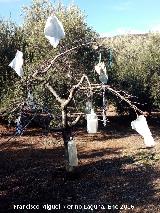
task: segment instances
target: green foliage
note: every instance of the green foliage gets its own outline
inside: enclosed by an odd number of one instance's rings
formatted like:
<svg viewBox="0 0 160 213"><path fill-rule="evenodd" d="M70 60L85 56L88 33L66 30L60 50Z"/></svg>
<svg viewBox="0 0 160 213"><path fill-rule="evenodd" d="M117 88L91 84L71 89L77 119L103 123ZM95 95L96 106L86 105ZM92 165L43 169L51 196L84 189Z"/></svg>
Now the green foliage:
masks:
<svg viewBox="0 0 160 213"><path fill-rule="evenodd" d="M114 59L112 68L109 72L109 76L110 82L108 82L116 87L126 91L134 96L138 97L137 101L141 103L147 105L143 108L150 110L155 107L160 109L160 100L159 91L160 87L159 80L160 68L159 70L160 64L160 34L155 34L149 33L151 34L139 35L120 36L112 38L105 41L105 46L109 46L113 51L113 55Z"/></svg>
<svg viewBox="0 0 160 213"><path fill-rule="evenodd" d="M25 14L24 27L24 33L26 38L27 46L26 51L29 61L33 62L32 65L37 68L44 62L54 58L57 54L62 52L73 47L78 46L84 43L89 42L94 39L95 33L86 25L85 21L84 16L79 9L75 6L65 7L62 4L54 5L54 9L58 18L60 19L63 24L65 31L66 36L60 43L56 49L53 48L45 37L43 33L46 20L51 13L53 9L53 5L47 1L42 0L40 1L34 0L32 6L24 9ZM67 74L68 69L74 70L74 74L78 68L79 70L77 63L80 59L88 56L91 50L84 47L83 49L81 48L77 49L69 54L64 56L61 61L56 61L57 70L56 68L56 73L62 70L63 74ZM31 64L28 65L31 66Z"/></svg>
<svg viewBox="0 0 160 213"><path fill-rule="evenodd" d="M59 106L50 92L45 87L45 82L49 82L52 86L62 98L67 98L70 89L72 85L77 83L83 73L87 74L89 78L92 82L99 83L98 77L94 72L94 66L98 61L99 54L102 53L102 60L106 65L109 78L108 84L118 89L124 90L137 97L136 101L146 104L150 109L154 107L160 108L160 68L160 34L153 34L125 36L119 36L107 39L101 43L100 48L95 49L92 42L97 40L97 34L91 28L87 26L84 15L77 6L73 5L67 7L59 3L53 5L49 0L33 0L31 5L23 8L24 22L21 28L10 22L0 21L0 40L1 44L0 69L2 74L0 81L0 92L1 104L0 108L9 109L18 102L26 99L27 95L27 88L31 85L35 101L43 108L49 108L55 114L60 114ZM63 24L66 36L60 42L56 49L52 47L44 35L44 29L45 23L53 8L57 16ZM15 55L17 49L23 51L25 60L24 69L25 74L22 81L17 75L8 65ZM74 47L78 48L61 56L56 60L47 73L41 75L45 81L41 82L31 78L35 70L43 71L55 56ZM86 96L87 91L81 92L79 90L70 106L70 110L73 111L83 110L85 106ZM99 106L103 105L99 94L94 93L94 103ZM118 100L118 109L126 109L125 103ZM112 51L112 63L110 66L110 51ZM106 96L116 99L110 93ZM88 43L88 45L81 45Z"/></svg>
<svg viewBox="0 0 160 213"><path fill-rule="evenodd" d="M50 83L57 92L62 98L67 98L70 89L72 85L77 83L77 82L84 73L92 73L96 57L95 58L96 52L92 47L92 44L86 46L80 45L82 44L90 42L96 38L96 34L86 25L84 14L77 7L73 5L66 7L61 4L53 5L48 1L41 0L41 1L34 0L32 6L24 9L25 16L23 29L26 40L27 45L25 51L27 62L25 69L25 78L29 81L28 76L32 75L36 69L43 70L56 55L61 53L69 49L74 47L78 47L78 48L61 57L59 57L49 71L43 75L43 78ZM51 13L54 8L56 14L63 24L65 31L66 37L60 41L60 43L57 48L53 48L45 37L44 34L44 28L46 20ZM57 104L54 98L50 92L46 92L44 85L37 83L33 81L32 84L33 93L37 100L37 102L49 107L54 111L57 111Z"/></svg>
<svg viewBox="0 0 160 213"><path fill-rule="evenodd" d="M14 98L15 100L14 99L15 103L18 96L15 96L17 89L18 89L17 84L19 82L19 78L17 74L8 66L11 61L14 57L17 49L23 50L22 49L24 48L23 35L21 29L9 20L10 21L5 21L1 19L0 22L0 47L1 45L0 52L0 73L1 71L0 80L0 100L1 100L0 104L0 108L4 107L5 108L9 106L10 104L11 99Z"/></svg>
<svg viewBox="0 0 160 213"><path fill-rule="evenodd" d="M23 39L25 44L23 49L25 62L24 67L24 76L22 81L19 81L18 87L12 89L12 98L16 91L19 91L19 96L21 99L25 99L27 95L27 87L32 86L33 95L37 103L43 108L49 107L54 114L59 112L59 107L51 93L47 90L42 82L35 81L32 77L33 73L37 70L43 71L43 70L57 54L59 54L71 48L76 47L76 49L58 58L48 72L43 75L42 76L46 83L47 80L62 98L66 98L72 85L77 83L80 78L84 73L92 75L95 62L97 58L96 53L92 46L92 43L85 46L83 44L91 42L96 39L97 35L92 29L87 26L84 14L79 9L79 8L73 5L66 7L59 3L52 6L51 2L44 0L33 0L32 5L23 8L24 20L22 28ZM63 24L66 36L60 42L57 48L53 48L45 37L44 34L44 29L45 23L53 8L57 16ZM11 97L7 96L9 100ZM74 103L70 104L74 106Z"/></svg>

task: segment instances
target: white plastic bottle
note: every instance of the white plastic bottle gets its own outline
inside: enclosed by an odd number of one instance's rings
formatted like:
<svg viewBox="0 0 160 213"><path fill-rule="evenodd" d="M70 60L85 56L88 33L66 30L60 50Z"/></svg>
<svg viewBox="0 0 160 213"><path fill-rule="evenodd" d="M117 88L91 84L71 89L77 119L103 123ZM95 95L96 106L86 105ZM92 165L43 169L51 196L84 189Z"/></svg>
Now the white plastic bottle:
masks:
<svg viewBox="0 0 160 213"><path fill-rule="evenodd" d="M96 114L93 109L91 109L91 113L89 114L87 114L87 132L90 133L97 133L98 127L98 119Z"/></svg>

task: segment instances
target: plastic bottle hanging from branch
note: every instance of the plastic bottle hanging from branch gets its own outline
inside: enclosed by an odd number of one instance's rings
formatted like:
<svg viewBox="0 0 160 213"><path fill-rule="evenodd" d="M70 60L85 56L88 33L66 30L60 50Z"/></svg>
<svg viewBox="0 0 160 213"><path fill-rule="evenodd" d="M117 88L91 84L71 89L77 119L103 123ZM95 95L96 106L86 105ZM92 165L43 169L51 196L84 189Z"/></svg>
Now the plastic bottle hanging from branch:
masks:
<svg viewBox="0 0 160 213"><path fill-rule="evenodd" d="M143 116L145 115L141 115L139 116L138 116L136 120L132 121L131 124L132 129L136 130L144 139L145 146L148 147L153 147L155 146L155 142L152 136L152 134L149 128L145 117Z"/></svg>
<svg viewBox="0 0 160 213"><path fill-rule="evenodd" d="M78 166L78 165L77 150L75 140L74 142L73 138L70 138L70 141L68 141L68 148L69 162L69 166Z"/></svg>
<svg viewBox="0 0 160 213"><path fill-rule="evenodd" d="M96 114L93 109L91 109L91 113L89 114L87 114L87 132L90 133L97 133L98 127L98 119Z"/></svg>
<svg viewBox="0 0 160 213"><path fill-rule="evenodd" d="M60 40L65 37L65 33L64 28L62 24L53 12L51 16L49 16L46 22L44 30L45 37L49 40L50 43L55 49L59 43Z"/></svg>

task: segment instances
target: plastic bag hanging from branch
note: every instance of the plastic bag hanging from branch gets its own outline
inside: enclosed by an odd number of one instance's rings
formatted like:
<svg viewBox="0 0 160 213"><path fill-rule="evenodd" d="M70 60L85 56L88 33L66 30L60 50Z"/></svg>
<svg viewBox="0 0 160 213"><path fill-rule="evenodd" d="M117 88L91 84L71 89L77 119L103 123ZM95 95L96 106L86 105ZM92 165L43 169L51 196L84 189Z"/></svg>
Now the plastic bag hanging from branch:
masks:
<svg viewBox="0 0 160 213"><path fill-rule="evenodd" d="M100 52L99 58L99 62L96 66L95 64L95 70L99 76L99 79L103 84L107 84L108 80L108 76L106 71L106 67L104 62L101 62L101 54Z"/></svg>
<svg viewBox="0 0 160 213"><path fill-rule="evenodd" d="M96 65L95 66L95 71L96 71L98 75L105 74L106 76L106 67L104 63L105 62L100 62Z"/></svg>
<svg viewBox="0 0 160 213"><path fill-rule="evenodd" d="M102 73L101 74L99 77L99 80L102 82L100 83L107 84L108 80L108 75L106 75Z"/></svg>
<svg viewBox="0 0 160 213"><path fill-rule="evenodd" d="M132 129L136 130L144 139L145 146L148 147L153 147L155 146L155 142L152 136L152 134L149 128L145 117L143 116L145 115L141 115L139 116L138 116L136 120L132 121L131 124Z"/></svg>
<svg viewBox="0 0 160 213"><path fill-rule="evenodd" d="M10 67L14 69L19 76L22 77L24 73L23 72L23 67L22 69L23 63L23 53L21 51L17 50L15 57L11 62L9 65Z"/></svg>
<svg viewBox="0 0 160 213"><path fill-rule="evenodd" d="M54 14L50 15L52 16L49 16L46 22L44 30L45 37L49 40L50 43L55 49L59 43L60 40L65 37L65 32L62 24Z"/></svg>

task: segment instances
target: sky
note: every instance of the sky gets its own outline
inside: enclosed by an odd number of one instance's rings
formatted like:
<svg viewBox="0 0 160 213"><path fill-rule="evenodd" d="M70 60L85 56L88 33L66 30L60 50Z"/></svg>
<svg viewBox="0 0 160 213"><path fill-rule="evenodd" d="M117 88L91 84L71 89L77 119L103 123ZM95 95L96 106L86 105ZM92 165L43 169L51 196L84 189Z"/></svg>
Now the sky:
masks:
<svg viewBox="0 0 160 213"><path fill-rule="evenodd" d="M151 31L160 31L160 0L61 0L65 5L69 5L72 2L79 6L80 9L85 12L86 16L86 21L89 27L90 26L102 36L111 36L128 33L145 33ZM11 16L11 19L15 21L19 24L23 22L22 13L22 9L21 11L22 6L29 5L31 4L32 0L0 0L0 17L6 19Z"/></svg>

